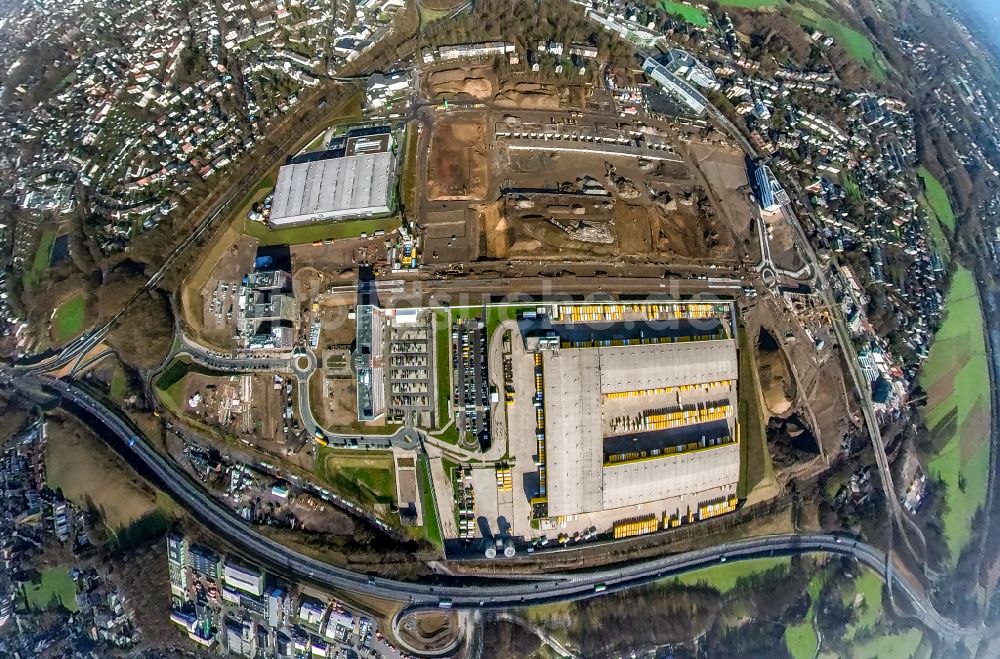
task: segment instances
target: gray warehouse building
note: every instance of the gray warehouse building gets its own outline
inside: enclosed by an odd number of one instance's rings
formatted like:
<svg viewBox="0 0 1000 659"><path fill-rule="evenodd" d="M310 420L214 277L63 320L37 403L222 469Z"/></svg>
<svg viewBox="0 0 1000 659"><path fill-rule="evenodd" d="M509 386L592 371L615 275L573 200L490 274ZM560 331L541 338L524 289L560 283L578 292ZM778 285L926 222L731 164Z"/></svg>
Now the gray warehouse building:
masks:
<svg viewBox="0 0 1000 659"><path fill-rule="evenodd" d="M279 170L270 216L268 223L274 229L310 223L380 216L392 213L395 178L395 159L392 136L388 133L350 136L341 144L325 152L293 159Z"/></svg>
<svg viewBox="0 0 1000 659"><path fill-rule="evenodd" d="M666 502L671 516L680 518L707 501L732 496L739 477L740 454L735 412L738 361L733 338L697 341L559 349L543 353L545 431L546 437L545 459L548 516L557 517L632 507L653 502Z"/></svg>

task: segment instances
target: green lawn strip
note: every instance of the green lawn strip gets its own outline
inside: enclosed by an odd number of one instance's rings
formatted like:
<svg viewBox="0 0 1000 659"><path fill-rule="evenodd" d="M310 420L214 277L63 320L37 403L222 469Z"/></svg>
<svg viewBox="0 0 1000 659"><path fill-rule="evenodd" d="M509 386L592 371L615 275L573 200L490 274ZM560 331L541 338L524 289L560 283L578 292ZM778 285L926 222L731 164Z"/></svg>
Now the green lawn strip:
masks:
<svg viewBox="0 0 1000 659"><path fill-rule="evenodd" d="M425 455L420 455L419 460L418 473L423 523L427 540L439 548L443 547L443 543L437 508L435 504L435 495L433 489L429 461Z"/></svg>
<svg viewBox="0 0 1000 659"><path fill-rule="evenodd" d="M415 210L415 205L417 170L417 154L418 132L414 123L407 127L405 142L404 165L401 180L401 198L404 209Z"/></svg>
<svg viewBox="0 0 1000 659"><path fill-rule="evenodd" d="M828 570L824 568L819 571L810 579L807 589L810 601L808 610L804 620L800 623L788 626L785 631L785 640L787 648L794 659L812 659L815 655L818 643L818 638L814 623L814 617L819 598L828 577Z"/></svg>
<svg viewBox="0 0 1000 659"><path fill-rule="evenodd" d="M316 137L313 141L308 144L302 151L304 153L312 152L313 151L317 151L321 148L328 129L323 129Z"/></svg>
<svg viewBox="0 0 1000 659"><path fill-rule="evenodd" d="M885 81L887 74L882 59L872 43L864 34L834 19L821 15L810 7L800 4L794 4L791 11L798 15L803 26L810 30L818 30L831 37L844 49L846 53L867 69L876 82Z"/></svg>
<svg viewBox="0 0 1000 659"><path fill-rule="evenodd" d="M82 293L78 293L64 302L57 308L52 321L55 337L58 342L66 342L74 338L81 333L84 328L85 316L85 300Z"/></svg>
<svg viewBox="0 0 1000 659"><path fill-rule="evenodd" d="M418 9L422 24L426 24L445 18L455 10L453 8L441 9L435 9L426 7L418 0Z"/></svg>
<svg viewBox="0 0 1000 659"><path fill-rule="evenodd" d="M842 180L845 191L849 197L855 200L862 200L862 195L859 186L850 175L845 173Z"/></svg>
<svg viewBox="0 0 1000 659"><path fill-rule="evenodd" d="M917 171L919 176L923 182L925 190L925 196L930 206L941 223L951 231L955 231L956 219L947 192L938 179L925 167L921 166Z"/></svg>
<svg viewBox="0 0 1000 659"><path fill-rule="evenodd" d="M845 605L852 606L858 594L863 595L863 602L855 615L855 622L847 626L844 637L845 641L852 641L859 631L874 629L876 624L880 621L883 613L882 598L883 581L872 570L864 569L854 580L853 587L845 592L842 600Z"/></svg>
<svg viewBox="0 0 1000 659"><path fill-rule="evenodd" d="M699 27L706 27L710 24L708 18L704 12L696 7L671 0L663 0L659 3L665 12L678 16L685 21Z"/></svg>
<svg viewBox="0 0 1000 659"><path fill-rule="evenodd" d="M33 611L44 611L53 609L60 605L72 612L77 611L76 594L76 587L69 573L69 568L65 566L58 566L43 570L40 575L40 583L36 584L29 582L22 583L22 593L26 606Z"/></svg>
<svg viewBox="0 0 1000 659"><path fill-rule="evenodd" d="M432 433L432 436L437 439L456 446L460 440L459 431L457 426L455 423L451 423L447 428L439 432Z"/></svg>
<svg viewBox="0 0 1000 659"><path fill-rule="evenodd" d="M929 356L919 377L920 386L931 393L926 414L926 422L932 434L945 432L948 436L934 436L935 444L942 447L929 461L928 466L931 473L944 479L947 484L948 509L942 520L953 564L971 535L970 516L985 499L989 460L989 428L968 429L965 422L976 405L983 407L988 419L990 409L989 376L986 363L984 329L975 279L970 271L960 267L955 273L945 300L944 320L934 339ZM942 399L934 399L933 392L942 389L951 392ZM965 492L958 487L960 475L965 481ZM972 457L963 464L962 453ZM952 377L952 382L941 382L948 377Z"/></svg>
<svg viewBox="0 0 1000 659"><path fill-rule="evenodd" d="M447 425L449 418L449 402L451 395L451 363L449 359L450 345L450 313L446 310L437 310L435 314L435 364L437 380L438 416L437 421L439 428ZM456 434L455 443L459 440Z"/></svg>
<svg viewBox="0 0 1000 659"><path fill-rule="evenodd" d="M932 244L937 250L940 257L944 260L946 266L951 260L951 249L943 228L941 219L931 206L925 195L921 194L919 198L920 203L926 210L928 225Z"/></svg>
<svg viewBox="0 0 1000 659"><path fill-rule="evenodd" d="M120 405L126 394L127 388L127 381L124 369L119 363L114 371L110 385L110 398L116 403Z"/></svg>
<svg viewBox="0 0 1000 659"><path fill-rule="evenodd" d="M723 594L732 590L738 586L741 579L765 573L774 570L786 571L790 563L790 557L775 557L759 558L723 563L689 572L679 576L667 579L664 583L690 586L703 585L714 588Z"/></svg>
<svg viewBox="0 0 1000 659"><path fill-rule="evenodd" d="M356 238L365 233L369 236L380 230L388 232L399 228L401 221L397 215L378 219L347 220L306 225L275 230L263 223L249 220L243 212L243 233L257 239L262 246L307 244L312 242L330 239Z"/></svg>
<svg viewBox="0 0 1000 659"><path fill-rule="evenodd" d="M486 322L488 340L492 340L495 331L503 321L512 320L517 320L519 314L526 312L533 312L538 309L538 305L534 304L520 304L516 305L491 305L487 307Z"/></svg>
<svg viewBox="0 0 1000 659"><path fill-rule="evenodd" d="M909 659L914 656L921 644L922 634L918 629L912 628L903 633L879 636L858 645L852 648L852 659Z"/></svg>
<svg viewBox="0 0 1000 659"><path fill-rule="evenodd" d="M26 289L34 288L41 280L49 266L53 244L56 236L55 232L51 230L44 230L39 237L39 242L29 269L24 273L24 282Z"/></svg>
<svg viewBox="0 0 1000 659"><path fill-rule="evenodd" d="M780 4L784 4L783 0L720 0L720 5L727 7L731 7L751 9L759 9L777 6Z"/></svg>
<svg viewBox="0 0 1000 659"><path fill-rule="evenodd" d="M396 490L394 465L391 452L377 451L359 451L348 449L334 449L326 447L318 447L315 470L318 477L337 491L370 508L379 503L388 504L395 500Z"/></svg>
<svg viewBox="0 0 1000 659"><path fill-rule="evenodd" d="M741 468L737 491L737 498L744 499L761 480L773 478L773 467L766 443L766 435L760 397L760 388L757 371L754 361L753 350L745 330L741 328L739 332L739 383L738 418L740 434Z"/></svg>

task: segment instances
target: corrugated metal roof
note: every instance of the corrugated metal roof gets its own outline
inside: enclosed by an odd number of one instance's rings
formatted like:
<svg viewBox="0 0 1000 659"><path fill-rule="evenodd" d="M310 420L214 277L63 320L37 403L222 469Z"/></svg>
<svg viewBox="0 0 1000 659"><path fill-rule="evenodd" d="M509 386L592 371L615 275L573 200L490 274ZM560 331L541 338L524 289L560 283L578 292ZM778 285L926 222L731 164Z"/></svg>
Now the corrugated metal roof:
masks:
<svg viewBox="0 0 1000 659"><path fill-rule="evenodd" d="M393 169L393 153L381 152L286 165L280 168L271 211L270 223L278 225L388 212L389 192Z"/></svg>
<svg viewBox="0 0 1000 659"><path fill-rule="evenodd" d="M598 348L566 348L543 354L545 398L546 469L549 516L570 515L620 507L634 503L653 501L683 494L699 492L735 482L739 469L739 452L726 447L621 466L604 467L603 394L735 379L738 369L735 341L730 339Z"/></svg>
<svg viewBox="0 0 1000 659"><path fill-rule="evenodd" d="M603 472L603 509L611 509L688 495L692 495L719 487L736 484L739 480L740 460L740 446L735 442L715 448L604 467ZM693 497L690 505L697 506L697 497Z"/></svg>
<svg viewBox="0 0 1000 659"><path fill-rule="evenodd" d="M598 510L602 508L602 472L603 458L600 383L597 351L569 349L545 354L543 363L546 417L546 468L550 516L569 515Z"/></svg>
<svg viewBox="0 0 1000 659"><path fill-rule="evenodd" d="M736 378L738 367L735 340L719 340L607 347L600 348L601 393L611 393L716 381Z"/></svg>

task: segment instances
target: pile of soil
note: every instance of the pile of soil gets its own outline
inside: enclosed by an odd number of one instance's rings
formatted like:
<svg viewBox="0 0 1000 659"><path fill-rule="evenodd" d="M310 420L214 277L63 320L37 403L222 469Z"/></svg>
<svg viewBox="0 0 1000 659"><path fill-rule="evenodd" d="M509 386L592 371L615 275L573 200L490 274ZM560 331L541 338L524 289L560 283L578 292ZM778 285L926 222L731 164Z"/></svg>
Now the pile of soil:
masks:
<svg viewBox="0 0 1000 659"><path fill-rule="evenodd" d="M820 454L815 437L798 416L794 414L785 419L772 418L768 423L766 432L767 436L769 451L775 466L782 468L807 461Z"/></svg>
<svg viewBox="0 0 1000 659"><path fill-rule="evenodd" d="M560 100L562 95L559 89L553 85L525 82L505 83L495 98L496 104L501 107L514 107L528 109L556 109L560 107Z"/></svg>
<svg viewBox="0 0 1000 659"><path fill-rule="evenodd" d="M494 85L491 77L492 70L487 67L473 67L471 68L455 68L436 71L428 75L428 85L434 99L469 97L479 100L485 100L491 98L494 93Z"/></svg>
<svg viewBox="0 0 1000 659"><path fill-rule="evenodd" d="M773 334L762 328L758 338L757 347L758 354L757 361L762 392L765 404L771 415L781 416L787 413L792 407L796 393L796 388L785 358Z"/></svg>

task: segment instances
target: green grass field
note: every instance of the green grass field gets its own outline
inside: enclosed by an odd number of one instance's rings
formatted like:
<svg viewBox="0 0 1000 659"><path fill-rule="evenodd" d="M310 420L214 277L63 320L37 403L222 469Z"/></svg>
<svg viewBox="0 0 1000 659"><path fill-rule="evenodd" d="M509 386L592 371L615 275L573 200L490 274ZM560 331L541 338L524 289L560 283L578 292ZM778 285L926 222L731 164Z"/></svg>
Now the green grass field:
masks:
<svg viewBox="0 0 1000 659"><path fill-rule="evenodd" d="M842 179L843 181L843 186L845 191L849 197L855 200L862 200L862 195L858 185L851 176L845 173Z"/></svg>
<svg viewBox="0 0 1000 659"><path fill-rule="evenodd" d="M721 593L725 593L737 587L740 579L763 573L775 569L786 570L790 563L790 557L775 557L773 558L759 558L724 563L693 571L680 576L667 579L663 583L668 584L674 583L687 586L704 585L714 588Z"/></svg>
<svg viewBox="0 0 1000 659"><path fill-rule="evenodd" d="M377 503L387 504L394 501L396 495L395 474L392 456L390 452L342 450L318 447L316 462L316 473L319 478L334 487L337 491L355 498L359 503L371 506Z"/></svg>
<svg viewBox="0 0 1000 659"><path fill-rule="evenodd" d="M983 324L979 303L977 286L972 272L960 267L955 273L945 300L944 320L934 339L929 356L919 377L919 383L928 393L926 419L935 446L939 448L927 464L931 473L947 482L947 511L942 520L953 565L971 535L970 518L985 499L990 455L989 439L991 406ZM959 487L959 479L964 479L964 493Z"/></svg>
<svg viewBox="0 0 1000 659"><path fill-rule="evenodd" d="M843 602L847 605L853 605L857 593L863 595L864 600L856 614L856 622L848 626L845 632L844 638L849 641L853 640L856 634L863 630L872 630L881 619L883 611L882 600L883 581L873 572L865 568L855 579L852 588L844 593Z"/></svg>
<svg viewBox="0 0 1000 659"><path fill-rule="evenodd" d="M404 156L404 163L400 185L400 197L404 208L412 211L415 207L417 168L416 152L418 141L418 131L411 125L406 132Z"/></svg>
<svg viewBox="0 0 1000 659"><path fill-rule="evenodd" d="M662 0L660 3L661 7L668 13L676 15L685 21L699 27L707 27L710 23L708 17L702 10L690 5L686 5L679 1L667 0Z"/></svg>
<svg viewBox="0 0 1000 659"><path fill-rule="evenodd" d="M322 147L324 139L327 133L327 129L323 129L305 148L304 146L303 152L309 153L307 152L318 151Z"/></svg>
<svg viewBox="0 0 1000 659"><path fill-rule="evenodd" d="M428 24L444 18L455 10L452 8L437 9L426 7L422 3L418 1L418 9L422 24Z"/></svg>
<svg viewBox="0 0 1000 659"><path fill-rule="evenodd" d="M926 168L926 167L922 166L918 169L918 174L922 181L925 189L924 196L928 205L941 224L945 226L951 231L955 231L956 219L947 192L938 179Z"/></svg>
<svg viewBox="0 0 1000 659"><path fill-rule="evenodd" d="M191 369L191 363L183 360L174 360L162 373L154 383L154 387L159 395L160 400L175 414L180 415L183 411L183 379Z"/></svg>
<svg viewBox="0 0 1000 659"><path fill-rule="evenodd" d="M49 568L42 571L40 583L34 584L29 582L22 584L22 593L25 604L31 611L41 611L50 610L60 605L72 612L77 611L76 594L76 588L66 566Z"/></svg>
<svg viewBox="0 0 1000 659"><path fill-rule="evenodd" d="M44 230L39 237L39 242L29 268L25 271L23 279L25 288L30 289L38 285L47 269L49 265L54 240L56 236L55 232L51 230Z"/></svg>
<svg viewBox="0 0 1000 659"><path fill-rule="evenodd" d="M262 246L307 244L318 240L352 238L360 237L364 232L369 236L380 230L388 232L397 229L401 223L397 216L378 219L348 220L338 222L307 225L277 230L270 229L266 224L249 220L244 214L243 233L258 239Z"/></svg>
<svg viewBox="0 0 1000 659"><path fill-rule="evenodd" d="M420 455L418 469L418 487L420 491L423 525L425 536L434 546L439 548L443 546L441 530L437 509L434 502L434 495L429 474L430 468L426 456Z"/></svg>
<svg viewBox="0 0 1000 659"><path fill-rule="evenodd" d="M113 374L109 389L110 398L120 405L126 394L127 390L127 381L125 371L121 364L118 364Z"/></svg>
<svg viewBox="0 0 1000 659"><path fill-rule="evenodd" d="M196 373L210 377L227 377L233 374L214 371L193 363L188 358L180 358L173 361L160 375L153 384L158 397L171 412L180 416L184 414L184 403L182 399L184 391L183 380L190 373Z"/></svg>
<svg viewBox="0 0 1000 659"><path fill-rule="evenodd" d="M818 637L813 621L820 595L828 577L827 569L821 569L810 579L807 590L810 599L809 608L804 620L800 623L788 626L785 631L785 640L787 648L794 659L814 659L818 643Z"/></svg>
<svg viewBox="0 0 1000 659"><path fill-rule="evenodd" d="M909 659L915 655L920 645L923 635L918 629L912 628L903 633L878 636L857 646L852 649L852 659Z"/></svg>
<svg viewBox="0 0 1000 659"><path fill-rule="evenodd" d="M744 500L753 488L764 479L773 479L773 465L767 448L764 416L761 409L760 388L757 369L754 363L753 350L745 331L741 328L739 332L739 381L742 385L739 392L738 413L741 446L740 475L737 490L737 496Z"/></svg>
<svg viewBox="0 0 1000 659"><path fill-rule="evenodd" d="M927 200L925 195L921 195L919 199L920 204L924 207L927 215L929 231L932 245L946 265L951 262L951 248L943 228L942 223L938 215L933 210Z"/></svg>
<svg viewBox="0 0 1000 659"><path fill-rule="evenodd" d="M861 32L826 17L820 17L816 22L817 29L834 38L850 56L864 66L877 82L885 81L887 74L882 59L869 39Z"/></svg>
<svg viewBox="0 0 1000 659"><path fill-rule="evenodd" d="M78 293L61 304L56 310L52 320L52 327L55 340L61 344L74 338L81 333L84 328L85 318L85 300L82 293Z"/></svg>

